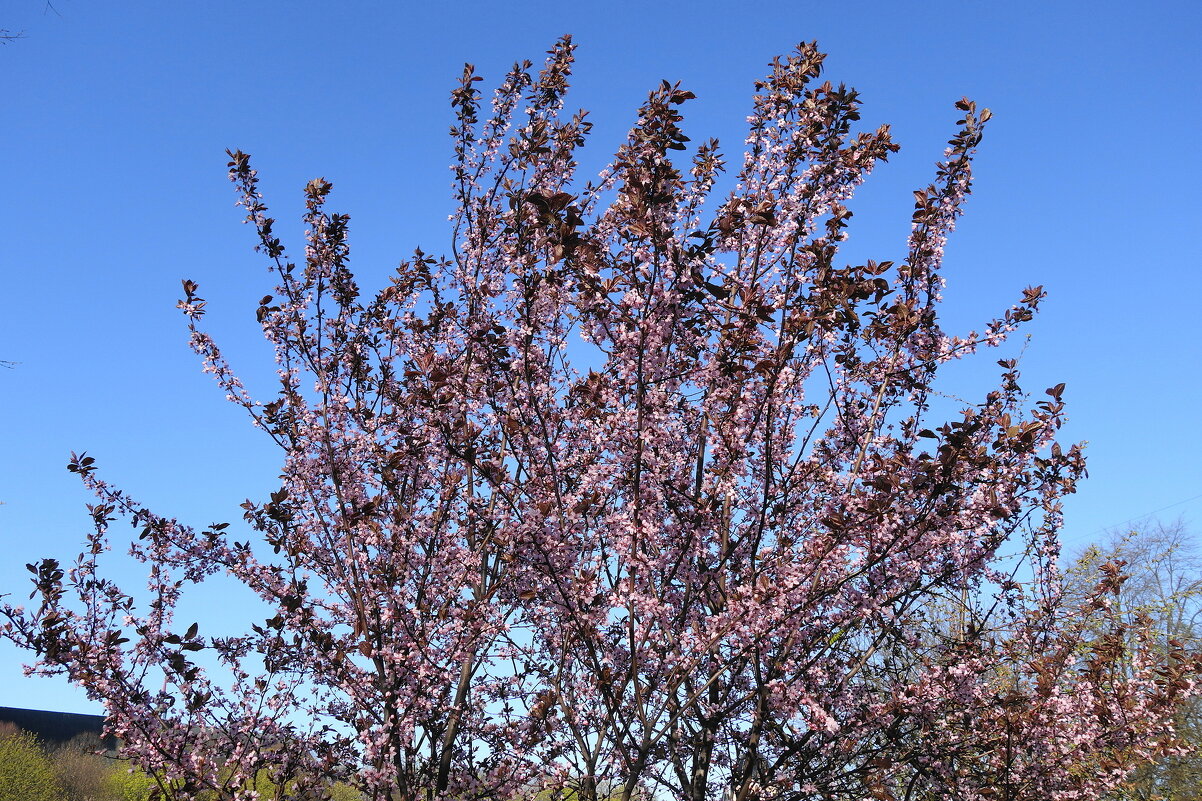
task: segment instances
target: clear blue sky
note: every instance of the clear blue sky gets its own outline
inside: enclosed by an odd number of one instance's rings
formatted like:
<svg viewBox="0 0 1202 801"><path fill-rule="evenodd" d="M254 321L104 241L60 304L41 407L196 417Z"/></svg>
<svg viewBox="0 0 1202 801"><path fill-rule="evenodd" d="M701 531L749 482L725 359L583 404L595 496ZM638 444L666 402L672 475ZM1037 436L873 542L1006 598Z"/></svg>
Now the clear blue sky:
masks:
<svg viewBox="0 0 1202 801"><path fill-rule="evenodd" d="M695 141L718 135L729 155L739 154L752 85L771 57L813 38L829 53L827 76L862 90L866 124L891 123L904 150L874 176L854 204L853 251L880 259L900 257L914 188L926 184L957 118L950 104L965 94L995 111L977 165L976 193L948 251L948 321L954 332L982 324L1032 283L1050 291L1022 362L1030 390L1067 381L1071 439L1088 440L1091 478L1069 502L1065 541L1076 548L1108 528L1173 504L1161 517L1184 516L1202 534L1202 437L1199 433L1200 169L1202 12L1196 2L863 2L391 2L71 0L0 2L0 26L26 35L0 49L6 190L0 200L6 235L0 251L0 358L19 362L0 376L5 425L0 433L0 592L29 593L24 564L44 556L73 557L87 528L86 495L64 468L70 450L90 452L108 477L161 513L198 524L240 519L238 503L272 488L278 457L201 373L175 306L181 278L197 280L210 304L210 328L254 386L269 387L270 357L254 324L254 304L271 286L225 177L225 147L251 152L285 237L298 243L300 188L322 175L336 184L331 208L351 214L353 261L365 288L375 288L414 246L441 253L448 242L450 89L466 60L491 80L518 58L537 60L560 34L571 32L580 46L571 104L592 110L594 168L616 147L646 92L664 78L681 81L699 97L686 107L686 129ZM0 645L0 704L75 711L99 709L61 681L23 679L15 650ZM219 621L237 607L238 592L216 588L203 598L208 619ZM989 369L975 376L979 396L991 379Z"/></svg>

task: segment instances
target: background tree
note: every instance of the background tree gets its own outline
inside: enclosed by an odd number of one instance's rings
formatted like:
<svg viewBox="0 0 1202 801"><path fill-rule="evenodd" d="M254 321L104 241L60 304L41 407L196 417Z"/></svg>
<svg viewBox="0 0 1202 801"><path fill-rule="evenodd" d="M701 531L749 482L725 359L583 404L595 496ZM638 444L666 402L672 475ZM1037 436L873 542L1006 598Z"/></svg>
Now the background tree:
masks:
<svg viewBox="0 0 1202 801"><path fill-rule="evenodd" d="M36 738L9 723L0 723L0 801L61 801L64 796L49 759Z"/></svg>
<svg viewBox="0 0 1202 801"><path fill-rule="evenodd" d="M1076 607L1062 593L1056 562L1060 501L1083 473L1080 449L1059 445L1063 384L1030 401L1013 360L1002 359L1000 383L973 404L946 400L935 386L942 366L1002 341L1032 316L1044 293L1036 286L978 332L949 336L939 325L943 249L971 186L971 160L990 114L966 99L934 184L918 190L903 261L838 262L853 191L896 147L886 126L857 133L858 94L819 79L824 55L806 43L757 83L746 153L730 193L717 196L725 159L713 140L688 151L680 110L693 94L666 82L650 94L631 133L597 183L575 181L575 154L590 130L585 112L563 113L573 47L565 37L536 75L528 61L514 66L485 107L470 64L452 95L456 207L450 256L438 259L418 250L374 297L363 296L348 267L347 217L324 209L332 185L319 178L305 186L307 237L303 261L287 257L246 153L230 152L230 176L280 283L256 311L280 367L275 399L256 402L200 326L207 304L189 279L180 304L207 372L284 451L281 489L242 507L254 541L241 541L226 522L197 530L151 511L101 478L93 458L79 455L68 465L98 497L88 549L68 568L49 558L33 566L37 609L5 608L4 636L39 654L41 672L63 672L106 704L112 731L170 798L253 798L264 775L280 798L322 793L330 778L353 782L372 800L515 798L537 792L587 801L660 795L691 799L1096 799L1172 744L1172 722L1199 662L1122 617L1113 600L1122 574L1109 562ZM183 592L218 573L251 587L271 608L237 637L211 637L173 616ZM138 531L130 553L149 567L145 595L115 585L100 569L118 518ZM937 600L956 603L955 625L933 618Z"/></svg>
<svg viewBox="0 0 1202 801"><path fill-rule="evenodd" d="M150 801L157 786L153 779L144 772L130 768L124 764L106 775L103 791L116 801Z"/></svg>
<svg viewBox="0 0 1202 801"><path fill-rule="evenodd" d="M50 761L59 784L62 788L66 801L124 801L119 794L111 792L109 775L125 766L104 755L106 749L100 738L93 734L81 734L53 749L50 754Z"/></svg>
<svg viewBox="0 0 1202 801"><path fill-rule="evenodd" d="M1066 574L1067 593L1080 594L1099 564L1122 561L1127 576L1115 600L1117 610L1130 621L1144 620L1155 638L1156 648L1166 654L1177 643L1196 653L1202 645L1202 558L1196 538L1181 520L1172 523L1150 522L1125 533L1112 532L1104 543L1091 546L1077 558ZM1183 742L1180 751L1137 770L1128 782L1113 794L1113 798L1143 801L1194 801L1202 797L1202 703L1193 696L1179 709L1176 726Z"/></svg>

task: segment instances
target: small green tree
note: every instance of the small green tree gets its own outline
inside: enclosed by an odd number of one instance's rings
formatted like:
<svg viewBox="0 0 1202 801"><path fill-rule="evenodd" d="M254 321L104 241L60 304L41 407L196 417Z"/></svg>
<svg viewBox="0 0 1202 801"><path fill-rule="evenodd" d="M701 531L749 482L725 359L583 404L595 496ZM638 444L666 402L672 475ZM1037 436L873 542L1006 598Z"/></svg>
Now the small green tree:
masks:
<svg viewBox="0 0 1202 801"><path fill-rule="evenodd" d="M10 724L0 724L0 801L63 801L64 795L50 761L38 741L32 734L25 732Z"/></svg>
<svg viewBox="0 0 1202 801"><path fill-rule="evenodd" d="M103 784L105 797L120 801L148 801L156 784L153 778L139 769L131 769L128 762L117 762L106 776Z"/></svg>
<svg viewBox="0 0 1202 801"><path fill-rule="evenodd" d="M342 782L336 782L329 789L330 801L363 801L363 794L350 785Z"/></svg>

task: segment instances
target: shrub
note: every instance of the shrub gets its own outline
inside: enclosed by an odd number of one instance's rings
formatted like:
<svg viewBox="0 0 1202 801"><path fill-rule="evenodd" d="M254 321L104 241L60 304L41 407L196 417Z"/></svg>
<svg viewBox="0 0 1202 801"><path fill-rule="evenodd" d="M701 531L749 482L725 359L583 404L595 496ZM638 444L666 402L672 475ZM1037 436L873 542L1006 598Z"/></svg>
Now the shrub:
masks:
<svg viewBox="0 0 1202 801"><path fill-rule="evenodd" d="M117 762L110 769L103 781L104 798L116 801L148 801L156 784L152 777L140 770L130 768L127 762Z"/></svg>
<svg viewBox="0 0 1202 801"><path fill-rule="evenodd" d="M332 785L329 792L330 797L330 801L362 801L363 795L351 786L347 784L339 782Z"/></svg>
<svg viewBox="0 0 1202 801"><path fill-rule="evenodd" d="M123 801L120 796L107 791L106 781L113 768L112 760L103 756L104 744L95 734L80 734L52 751L50 755L51 765L68 801Z"/></svg>
<svg viewBox="0 0 1202 801"><path fill-rule="evenodd" d="M0 801L63 801L65 796L51 763L36 737L9 724L0 724Z"/></svg>

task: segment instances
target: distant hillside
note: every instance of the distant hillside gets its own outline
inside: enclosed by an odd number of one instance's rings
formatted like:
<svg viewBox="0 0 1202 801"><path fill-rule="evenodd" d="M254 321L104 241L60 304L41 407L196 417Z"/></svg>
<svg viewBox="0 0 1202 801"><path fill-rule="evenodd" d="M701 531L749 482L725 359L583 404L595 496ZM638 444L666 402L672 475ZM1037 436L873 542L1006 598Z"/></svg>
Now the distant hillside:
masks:
<svg viewBox="0 0 1202 801"><path fill-rule="evenodd" d="M4 707L0 707L0 722L9 722L18 727L35 735L47 745L56 745L64 743L81 734L93 734L102 739L106 748L115 749L117 744L114 738L106 738L102 736L104 716Z"/></svg>

